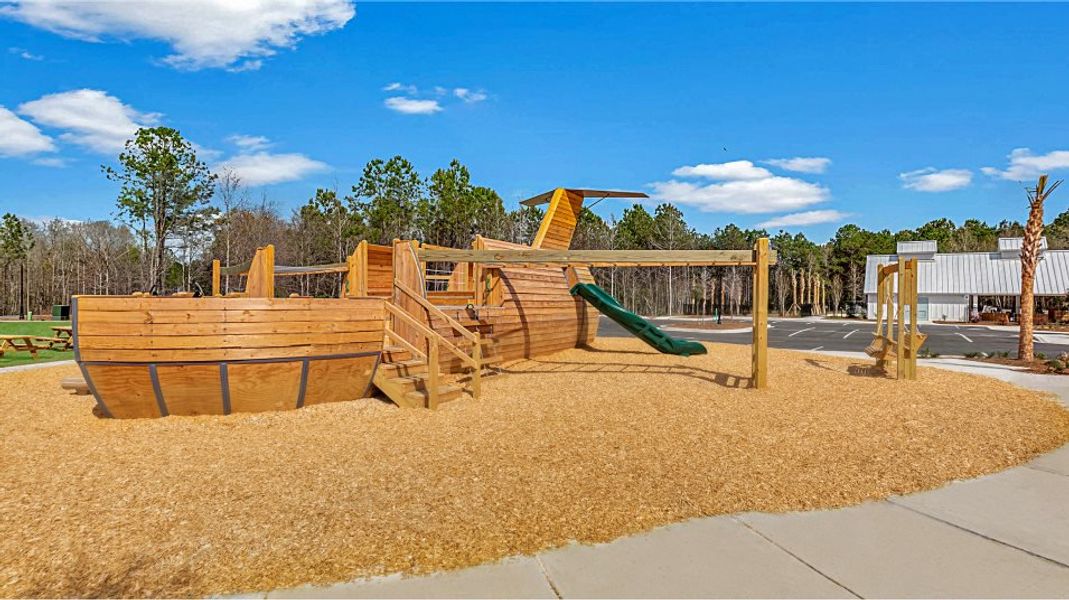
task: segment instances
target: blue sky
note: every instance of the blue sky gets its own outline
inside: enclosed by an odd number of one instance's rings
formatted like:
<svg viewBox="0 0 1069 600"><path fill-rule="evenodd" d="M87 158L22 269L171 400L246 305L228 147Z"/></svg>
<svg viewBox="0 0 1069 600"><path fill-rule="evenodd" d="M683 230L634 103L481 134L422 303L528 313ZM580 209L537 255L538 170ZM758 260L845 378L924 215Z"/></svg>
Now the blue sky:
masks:
<svg viewBox="0 0 1069 600"><path fill-rule="evenodd" d="M476 182L496 188L511 208L519 199L560 185L642 190L677 203L703 232L728 223L800 231L823 241L845 222L895 230L940 218L1024 219L1026 208L1022 186L1040 172L1069 175L1069 5L677 4L390 4L279 0L272 13L229 10L220 0L200 0L195 11L169 1L144 4L0 3L0 209L30 217L101 218L112 215L116 188L98 172L136 124L163 124L180 129L213 165L229 165L285 210L301 204L320 186L347 192L368 159L402 154L426 175L455 157L469 166ZM606 199L595 210L619 216L628 204ZM1048 213L1064 211L1069 199L1054 194Z"/></svg>

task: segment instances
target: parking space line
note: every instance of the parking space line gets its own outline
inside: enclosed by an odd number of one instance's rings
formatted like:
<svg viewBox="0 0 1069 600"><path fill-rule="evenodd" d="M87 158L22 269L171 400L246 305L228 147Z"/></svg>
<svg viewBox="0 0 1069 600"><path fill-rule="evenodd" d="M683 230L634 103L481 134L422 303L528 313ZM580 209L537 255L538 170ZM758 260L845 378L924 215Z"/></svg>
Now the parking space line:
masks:
<svg viewBox="0 0 1069 600"><path fill-rule="evenodd" d="M787 337L792 337L798 334L815 329L815 327L810 327L808 328L802 329L794 332L788 335Z"/></svg>
<svg viewBox="0 0 1069 600"><path fill-rule="evenodd" d="M957 333L955 334L961 337L965 340L970 343L973 343L973 340L961 333Z"/></svg>
<svg viewBox="0 0 1069 600"><path fill-rule="evenodd" d="M844 335L843 339L846 339L858 331L860 330L858 329L854 329Z"/></svg>
<svg viewBox="0 0 1069 600"><path fill-rule="evenodd" d="M811 351L816 351L820 350L825 346L819 346L817 347L810 350Z"/></svg>

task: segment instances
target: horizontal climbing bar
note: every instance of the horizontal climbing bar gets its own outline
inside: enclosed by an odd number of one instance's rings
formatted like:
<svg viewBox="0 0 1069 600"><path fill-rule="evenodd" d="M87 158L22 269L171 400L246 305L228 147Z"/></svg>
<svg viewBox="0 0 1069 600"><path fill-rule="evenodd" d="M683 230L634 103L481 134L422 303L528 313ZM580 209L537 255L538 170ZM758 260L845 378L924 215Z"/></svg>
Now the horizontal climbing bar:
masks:
<svg viewBox="0 0 1069 600"><path fill-rule="evenodd" d="M290 276L320 274L348 272L349 268L348 262L306 266L289 266L275 265L275 276Z"/></svg>
<svg viewBox="0 0 1069 600"><path fill-rule="evenodd" d="M432 262L476 263L487 265L536 265L555 266L578 265L601 267L624 266L633 267L682 266L752 266L757 265L753 250L536 250L481 250L431 249L421 248L418 252L419 261ZM769 264L775 264L775 253L770 251Z"/></svg>

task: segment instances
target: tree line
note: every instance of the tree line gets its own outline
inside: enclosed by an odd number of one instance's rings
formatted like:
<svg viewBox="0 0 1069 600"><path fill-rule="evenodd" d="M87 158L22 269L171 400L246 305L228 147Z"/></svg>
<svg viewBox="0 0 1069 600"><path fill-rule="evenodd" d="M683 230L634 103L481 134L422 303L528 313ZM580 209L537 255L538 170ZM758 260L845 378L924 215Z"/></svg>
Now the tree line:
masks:
<svg viewBox="0 0 1069 600"><path fill-rule="evenodd" d="M361 240L384 245L395 239L417 239L442 246L467 247L475 234L520 243L531 243L544 213L538 206L506 210L497 191L474 183L468 168L456 160L425 177L403 156L368 161L358 180L345 189L316 188L299 207L287 212L265 194L255 197L232 171L213 172L196 156L195 148L173 128L143 128L127 143L116 164L102 166L103 175L118 184L115 219L79 222L56 219L39 224L6 213L0 223L0 314L41 313L54 304L67 304L73 294L127 294L137 291L197 291L209 289L213 257L225 265L246 262L260 245L275 244L278 264L309 265L343 261ZM770 238L780 261L771 274L770 308L788 314L815 298L828 310L837 311L848 302L861 302L866 254L894 254L896 241L935 240L941 252L995 250L999 236L1022 236L1024 228L1016 220L991 224L972 218L959 225L947 219L936 219L909 231L870 231L853 224L843 225L827 243L816 243L800 233L778 232ZM664 268L600 268L593 271L598 282L630 309L647 314L708 313L715 309L731 315L749 311L751 270L728 267L668 267ZM688 224L680 210L669 204L635 204L607 220L585 207L580 215L572 247L587 249L748 249L770 232L730 224L704 232ZM341 279L330 274L279 279L278 294L337 296ZM1069 214L1066 210L1045 225L1051 248L1069 248ZM238 289L244 284L227 277L224 289Z"/></svg>

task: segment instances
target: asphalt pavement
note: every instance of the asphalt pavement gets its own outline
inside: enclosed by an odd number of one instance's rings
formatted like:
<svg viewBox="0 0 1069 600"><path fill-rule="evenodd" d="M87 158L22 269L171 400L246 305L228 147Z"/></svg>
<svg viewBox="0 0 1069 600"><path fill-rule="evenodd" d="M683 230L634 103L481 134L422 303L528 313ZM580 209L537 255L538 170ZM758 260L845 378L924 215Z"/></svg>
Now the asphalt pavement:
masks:
<svg viewBox="0 0 1069 600"><path fill-rule="evenodd" d="M813 351L846 351L861 352L871 341L876 322L860 320L813 318L769 318L769 347ZM1017 331L1013 329L974 325L922 324L920 330L929 336L924 348L941 355L963 355L967 353L1007 351L1015 354L1017 347ZM651 320L674 337L714 342L748 344L752 343L752 332L748 326L740 330L695 330L682 318L662 318ZM1035 349L1051 358L1062 352L1069 352L1069 334L1037 333ZM602 317L598 334L613 337L632 335L610 319Z"/></svg>

